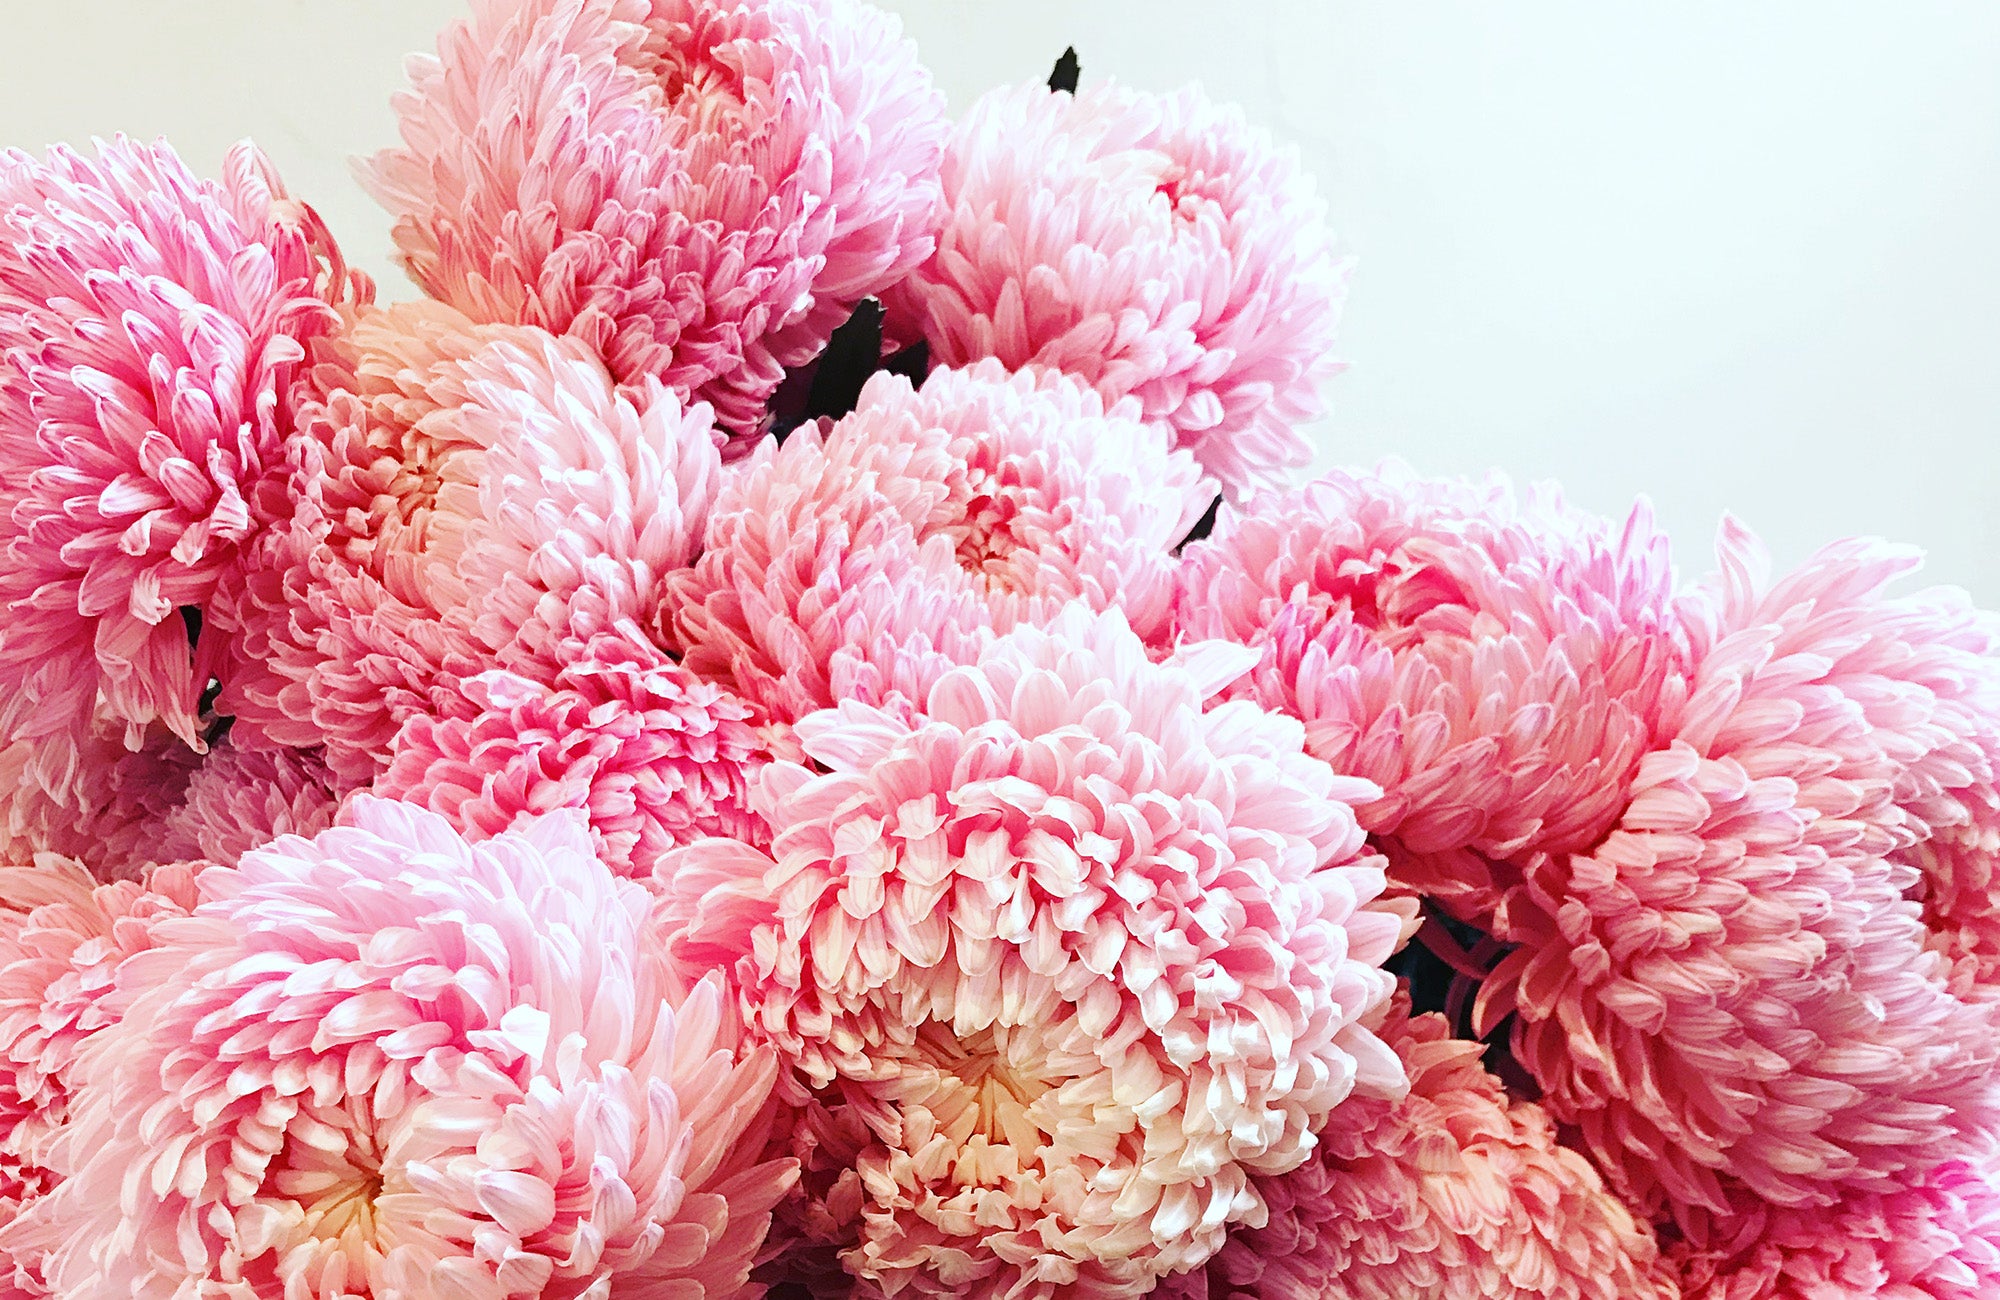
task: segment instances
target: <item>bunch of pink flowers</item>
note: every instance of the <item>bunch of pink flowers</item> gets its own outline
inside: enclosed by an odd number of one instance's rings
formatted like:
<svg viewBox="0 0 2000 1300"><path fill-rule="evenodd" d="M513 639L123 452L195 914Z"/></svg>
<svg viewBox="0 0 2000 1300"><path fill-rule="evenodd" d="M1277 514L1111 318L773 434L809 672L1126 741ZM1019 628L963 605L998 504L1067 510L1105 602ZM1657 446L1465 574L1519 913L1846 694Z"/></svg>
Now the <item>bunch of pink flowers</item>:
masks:
<svg viewBox="0 0 2000 1300"><path fill-rule="evenodd" d="M387 304L250 146L202 180L162 144L0 156L0 1296L159 1300L1162 1296L1177 1300L1991 1300L2000 1287L2000 621L1949 590L1896 594L1913 554L1856 540L1773 575L1753 537L1725 522L1713 577L1682 582L1645 508L1612 522L1536 493L1384 469L1303 480L1346 274L1295 156L1202 94L1076 84L1076 67L983 97L954 122L894 20L856 0L473 0L397 102L403 142L363 165L421 298Z"/></svg>

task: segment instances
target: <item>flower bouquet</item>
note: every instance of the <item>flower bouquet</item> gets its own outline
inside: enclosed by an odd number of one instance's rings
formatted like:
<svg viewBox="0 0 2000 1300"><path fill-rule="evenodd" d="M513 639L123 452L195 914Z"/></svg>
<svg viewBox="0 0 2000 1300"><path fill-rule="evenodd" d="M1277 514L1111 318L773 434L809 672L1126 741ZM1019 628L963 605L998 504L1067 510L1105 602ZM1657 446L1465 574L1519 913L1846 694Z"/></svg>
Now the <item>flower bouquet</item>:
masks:
<svg viewBox="0 0 2000 1300"><path fill-rule="evenodd" d="M1080 82L1076 57L951 119L895 21L855 0L473 0L398 100L402 143L361 165L421 297L387 304L248 145L205 181L161 144L0 156L0 1261L9 1296L231 1300L820 1297L1988 1299L2000 1294L2000 623L1951 591L1894 592L1913 554L1845 541L1776 576L1745 529L1725 522L1713 577L1682 581L1645 508L1612 522L1534 493L1386 468L1297 480L1332 359L1345 268L1294 156L1204 96Z"/></svg>

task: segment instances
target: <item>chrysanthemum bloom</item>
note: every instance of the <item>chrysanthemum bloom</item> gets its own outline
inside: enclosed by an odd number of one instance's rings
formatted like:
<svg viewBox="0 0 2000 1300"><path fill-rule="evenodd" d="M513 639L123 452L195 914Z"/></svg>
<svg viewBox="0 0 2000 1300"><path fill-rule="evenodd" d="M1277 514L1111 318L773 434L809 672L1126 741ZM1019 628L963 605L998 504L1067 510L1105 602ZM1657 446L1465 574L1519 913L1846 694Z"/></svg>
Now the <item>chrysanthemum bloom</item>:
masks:
<svg viewBox="0 0 2000 1300"><path fill-rule="evenodd" d="M747 1023L781 1050L812 1090L807 1107L856 1112L870 1141L826 1198L843 1216L846 1269L887 1295L1127 1296L1215 1251L1227 1226L1262 1212L1251 1175L1281 1173L1304 1161L1326 1116L1353 1092L1391 1095L1403 1085L1397 1058L1359 1022L1393 987L1379 967L1399 939L1399 918L1368 908L1384 881L1348 806L1373 792L1303 754L1299 725L1243 703L1202 706L1249 659L1238 647L1200 646L1159 665L1119 616L1072 606L1046 630L1024 625L936 684L916 721L851 702L799 722L799 741L824 774L782 763L766 768L756 796L775 833L771 853L716 839L667 855L660 871L682 969L731 971Z"/></svg>
<svg viewBox="0 0 2000 1300"><path fill-rule="evenodd" d="M1778 1205L1825 1205L1847 1190L1893 1194L1923 1169L1989 1137L2000 1124L2000 1014L1992 999L1958 997L1920 911L1921 870L1909 856L1948 788L1973 778L1956 756L1971 753L1957 727L1969 670L1924 601L1881 600L1881 587L1908 566L1906 557L1858 543L1832 547L1773 585L1746 535L1725 530L1720 581L1687 602L1697 664L1689 694L1663 717L1670 738L1642 761L1629 805L1615 830L1586 854L1530 861L1501 911L1496 936L1519 947L1486 982L1484 1023L1518 1009L1514 1052L1542 1085L1549 1110L1580 1129L1608 1175L1654 1210L1726 1212L1738 1187Z"/></svg>
<svg viewBox="0 0 2000 1300"><path fill-rule="evenodd" d="M363 796L343 824L310 841L291 837L246 855L237 869L205 871L195 915L155 926L149 959L122 967L140 990L121 1020L85 1044L71 1118L55 1149L68 1177L0 1236L13 1251L45 1250L52 1291L69 1297L272 1296L581 1297L625 1285L636 1294L739 1295L790 1168L758 1161L775 1067L767 1051L741 1051L717 981L683 991L649 938L650 896L606 870L576 818L566 813L472 846L433 813Z"/></svg>
<svg viewBox="0 0 2000 1300"><path fill-rule="evenodd" d="M201 860L232 866L243 851L283 834L312 834L331 823L341 791L316 752L291 750L245 751L226 738L199 755L157 725L136 753L100 730L83 750L82 780L68 807L28 783L1 805L0 856L17 862L45 852L79 861L101 880L136 879L155 863Z"/></svg>
<svg viewBox="0 0 2000 1300"><path fill-rule="evenodd" d="M1074 378L1039 369L1012 374L990 360L965 370L935 371L919 389L893 374L870 380L854 412L825 430L801 429L772 454L749 463L721 496L702 560L669 580L675 633L691 669L729 682L785 719L849 698L884 704L886 690L919 702L938 672L975 655L980 632L1051 617L1073 598L1100 610L1116 606L1147 640L1162 640L1171 628L1176 564L1173 551L1214 495L1189 454L1170 450L1164 430L1136 421L1131 403L1106 410L1095 392Z"/></svg>
<svg viewBox="0 0 2000 1300"><path fill-rule="evenodd" d="M720 473L708 410L682 404L655 382L624 396L580 343L519 326L475 326L440 304L409 304L363 314L313 379L327 397L311 411L298 517L266 547L242 614L245 650L260 657L267 671L238 673L220 706L263 743L304 746L323 741L331 768L345 780L367 781L387 763L395 732L412 716L446 716L466 708L460 684L482 672L502 667L547 683L571 653L563 648L621 624L653 626L660 576L693 556Z"/></svg>
<svg viewBox="0 0 2000 1300"><path fill-rule="evenodd" d="M1224 637L1262 650L1264 659L1237 691L1306 723L1309 750L1339 770L1379 783L1385 797L1358 810L1363 824L1392 853L1396 883L1431 897L1468 921L1487 926L1509 876L1505 864L1531 853L1593 847L1621 813L1640 759L1653 745L1660 700L1686 676L1666 543L1641 507L1619 528L1567 508L1549 493L1518 500L1502 485L1423 480L1393 466L1377 474L1334 472L1295 492L1262 496L1243 511L1224 509L1213 536L1187 550L1179 626L1186 637Z"/></svg>
<svg viewBox="0 0 2000 1300"><path fill-rule="evenodd" d="M77 744L79 763L77 782L63 800L34 780L24 765L32 760L32 746L22 742L0 753L0 860L22 862L44 852L80 861L100 880L136 879L147 864L163 859L163 821L185 801L191 779L206 760L158 723L146 730L138 750L126 750L121 723L102 721Z"/></svg>
<svg viewBox="0 0 2000 1300"><path fill-rule="evenodd" d="M78 748L101 717L121 726L132 749L155 721L199 749L198 703L230 629L209 620L191 649L189 611L205 615L218 587L228 588L246 545L270 521L268 493L284 483L284 447L294 432L291 390L309 342L337 327L335 304L369 293L365 277L349 275L318 216L287 196L265 159L247 144L231 151L220 183L201 181L163 144L142 147L120 138L88 158L58 146L42 160L14 150L0 158L0 614L0 740L27 746L29 778L62 800L78 782Z"/></svg>
<svg viewBox="0 0 2000 1300"><path fill-rule="evenodd" d="M1410 1079L1410 1093L1399 1101L1358 1099L1335 1112L1313 1157L1294 1172L1257 1182L1268 1213L1260 1226L1238 1228L1204 1269L1169 1279L1154 1293L1162 1300L1262 1300L1308 1296L1318 1300L1651 1300L1677 1295L1660 1262L1654 1236L1608 1191L1585 1157L1558 1144L1553 1124L1537 1105L1509 1101L1503 1086L1480 1065L1481 1045L1452 1039L1442 1016L1409 1017L1401 999L1382 1035L1398 1051Z"/></svg>
<svg viewBox="0 0 2000 1300"><path fill-rule="evenodd" d="M644 643L607 635L594 640L548 685L498 670L472 679L465 687L476 714L442 719L412 717L395 740L392 763L374 785L375 793L425 805L445 815L471 838L485 838L557 808L584 808L604 860L620 874L648 877L661 851L710 835L764 842L769 834L748 803L749 778L771 755L755 709L719 687L697 678Z"/></svg>
<svg viewBox="0 0 2000 1300"><path fill-rule="evenodd" d="M589 342L622 384L652 377L717 409L720 425L742 436L762 432L765 404L789 367L811 360L859 300L890 285L931 254L940 195L937 173L946 133L942 100L893 17L851 0L476 0L472 15L444 33L437 56L413 61L414 88L398 100L404 147L379 154L363 171L364 181L397 219L395 233L405 266L423 289L481 321L533 324Z"/></svg>
<svg viewBox="0 0 2000 1300"><path fill-rule="evenodd" d="M48 1145L70 1115L73 1075L83 1042L119 1019L126 997L115 986L116 969L126 958L151 948L154 926L161 917L183 915L195 903L194 873L180 866L160 868L142 885L130 881L101 885L78 863L44 853L30 865L0 867L0 1057L7 1065L0 1073L0 1224L11 1220L23 1206L46 1193L59 1179L50 1162ZM15 1258L0 1250L0 1272L14 1268L18 1283L38 1292L39 1262L33 1253Z"/></svg>
<svg viewBox="0 0 2000 1300"><path fill-rule="evenodd" d="M189 777L178 804L159 819L152 848L154 861L200 860L233 867L245 852L285 835L314 836L332 824L342 793L320 755L310 750L244 750L226 740L214 747Z"/></svg>
<svg viewBox="0 0 2000 1300"><path fill-rule="evenodd" d="M1827 1209L1787 1210L1753 1206L1722 1227L1720 1238L1699 1248L1677 1247L1672 1255L1680 1270L1683 1300L1982 1300L2000 1293L2000 1193L1991 1167L1950 1161L1891 1193L1854 1195Z"/></svg>
<svg viewBox="0 0 2000 1300"><path fill-rule="evenodd" d="M1281 483L1286 471L1309 462L1311 447L1297 426L1322 410L1319 389L1339 367L1330 357L1346 284L1320 200L1294 154L1192 88L1164 98L1109 84L1071 94L1032 85L995 90L976 103L956 127L943 167L946 213L935 256L890 295L892 330L925 338L936 361L951 366L996 356L1012 370L1040 363L1084 377L1110 402L1133 395L1148 420L1162 421L1235 498Z"/></svg>

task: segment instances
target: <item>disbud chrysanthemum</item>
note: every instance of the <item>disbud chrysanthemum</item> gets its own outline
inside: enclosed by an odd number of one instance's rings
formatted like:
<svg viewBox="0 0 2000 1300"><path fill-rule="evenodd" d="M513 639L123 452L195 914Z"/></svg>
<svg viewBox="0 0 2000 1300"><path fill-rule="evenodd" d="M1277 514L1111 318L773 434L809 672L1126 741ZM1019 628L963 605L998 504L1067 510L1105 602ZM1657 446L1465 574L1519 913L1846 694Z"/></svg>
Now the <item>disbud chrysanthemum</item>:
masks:
<svg viewBox="0 0 2000 1300"><path fill-rule="evenodd" d="M568 656L563 647L621 624L653 625L659 577L693 557L720 471L706 407L686 408L655 383L627 397L578 342L523 327L475 326L440 304L409 304L361 315L314 376L326 399L311 410L300 507L289 529L272 539L239 619L254 630L244 643L267 667L240 675L221 705L267 744L323 745L337 775L364 782L385 766L396 730L411 716L446 716L465 708L461 682L499 667L548 682Z"/></svg>
<svg viewBox="0 0 2000 1300"><path fill-rule="evenodd" d="M1467 920L1487 925L1508 877L1488 861L1590 848L1617 820L1642 756L1652 747L1660 704L1686 676L1665 540L1640 508L1619 528L1566 508L1548 492L1518 500L1502 485L1423 480L1393 467L1378 474L1334 472L1295 492L1264 496L1242 511L1224 510L1212 537L1187 549L1180 619L1183 636L1228 638L1260 649L1264 658L1238 691L1306 723L1309 750L1342 771L1378 782L1385 797L1358 810L1363 824L1391 852L1398 884L1433 898Z"/></svg>
<svg viewBox="0 0 2000 1300"><path fill-rule="evenodd" d="M199 748L198 702L231 630L207 614L283 495L286 445L293 435L293 384L310 342L337 327L335 304L368 294L365 278L349 275L318 216L287 196L265 159L246 143L229 154L220 183L200 180L164 144L141 146L119 138L89 158L58 146L42 160L14 150L0 156L0 613L0 743L17 751L30 779L62 803L81 781L79 749L102 722L121 729L133 749L154 722Z"/></svg>
<svg viewBox="0 0 2000 1300"><path fill-rule="evenodd" d="M1825 1209L1779 1209L1749 1204L1719 1229L1715 1240L1675 1249L1684 1300L1982 1300L2000 1292L2000 1190L1989 1157L1979 1165L1949 1161L1889 1193L1852 1195Z"/></svg>
<svg viewBox="0 0 2000 1300"><path fill-rule="evenodd" d="M126 750L120 726L101 722L78 746L79 778L62 801L15 765L15 751L0 751L0 789L10 793L0 801L0 856L19 863L44 852L79 861L101 880L137 878L147 864L162 859L164 820L185 802L192 777L207 760L161 726L148 727L138 750Z"/></svg>
<svg viewBox="0 0 2000 1300"><path fill-rule="evenodd" d="M470 17L446 30L436 57L413 61L414 88L398 101L404 145L375 157L363 178L393 215L404 265L423 288L478 320L536 325L589 342L623 384L651 377L717 408L722 426L743 436L762 432L765 404L789 367L811 360L858 301L898 280L933 251L944 104L893 17L850 0L477 0Z"/></svg>
<svg viewBox="0 0 2000 1300"><path fill-rule="evenodd" d="M77 1062L85 1041L119 1019L129 994L117 990L116 972L125 959L150 948L155 925L162 917L182 915L195 904L194 874L179 866L161 868L143 885L130 881L101 885L78 863L44 853L29 865L0 867L0 1056L8 1065L0 1074L0 1225L59 1182L49 1145L70 1117ZM17 1286L40 1294L38 1254L0 1251L5 1267L14 1270Z"/></svg>
<svg viewBox="0 0 2000 1300"><path fill-rule="evenodd" d="M244 750L226 740L214 747L189 777L178 804L159 818L152 850L158 861L199 860L233 867L244 853L284 835L312 836L332 825L342 793L317 751L285 750Z"/></svg>
<svg viewBox="0 0 2000 1300"><path fill-rule="evenodd" d="M1542 1084L1550 1111L1578 1127L1608 1173L1653 1208L1725 1213L1737 1187L1779 1205L1825 1205L1845 1189L1892 1194L1925 1168L1994 1133L2000 1114L2000 1005L1956 994L1918 903L1924 881L1911 852L1961 789L1981 781L1963 707L1982 672L1927 598L1884 600L1881 587L1908 567L1907 557L1858 543L1832 547L1773 585L1745 534L1725 531L1722 578L1686 604L1697 664L1687 695L1662 717L1667 739L1641 763L1629 804L1614 831L1586 853L1529 861L1501 911L1496 936L1517 946L1482 990L1486 1023L1518 1009L1514 1052Z"/></svg>
<svg viewBox="0 0 2000 1300"><path fill-rule="evenodd" d="M1202 706L1249 659L1233 646L1190 647L1184 660L1157 665L1120 617L1073 606L1045 629L1022 626L937 683L914 721L853 702L800 721L798 739L824 774L781 763L764 770L757 803L775 830L771 853L715 839L669 855L661 869L675 958L687 970L729 970L753 1032L777 1045L809 1087L808 1111L852 1111L866 1127L868 1143L828 1192L848 1271L886 1294L1129 1295L1212 1254L1228 1226L1262 1213L1252 1175L1281 1173L1304 1161L1326 1116L1353 1092L1390 1095L1403 1085L1398 1060L1360 1021L1392 991L1381 963L1399 940L1400 918L1369 907L1384 882L1349 808L1374 792L1303 754L1299 725L1243 703Z"/></svg>
<svg viewBox="0 0 2000 1300"><path fill-rule="evenodd" d="M237 869L204 872L195 914L156 925L146 966L125 965L138 992L122 1020L91 1038L77 1067L83 1082L58 1150L70 1175L0 1236L13 1251L45 1250L51 1289L69 1297L213 1295L574 1297L616 1289L693 1296L741 1294L789 1167L759 1160L775 1066L766 1051L740 1051L715 980L686 990L648 940L650 896L606 870L577 819L562 814L473 846L425 810L364 797L351 806L350 824L248 853Z"/></svg>
<svg viewBox="0 0 2000 1300"><path fill-rule="evenodd" d="M1239 499L1310 460L1311 447L1297 426L1320 413L1320 385L1337 370L1331 351L1345 289L1345 268L1335 257L1321 202L1294 154L1192 88L1164 97L1109 84L1071 94L1033 85L997 90L978 101L958 124L942 167L946 213L935 256L889 296L894 329L924 337L935 360L950 366L996 356L1011 369L1043 364L1084 377L1111 402L1131 395Z"/></svg>
<svg viewBox="0 0 2000 1300"><path fill-rule="evenodd" d="M975 655L982 632L1051 617L1073 598L1100 610L1117 606L1144 637L1158 641L1170 630L1175 569L1173 551L1213 494L1188 454L1170 451L1163 431L1138 422L1129 403L1107 411L1095 393L1073 378L1042 369L1012 375L992 360L962 371L938 370L919 388L892 374L870 380L854 412L825 430L801 430L767 458L751 462L722 495L701 562L670 579L675 634L692 669L735 684L784 719L848 698L920 700L938 673Z"/></svg>
<svg viewBox="0 0 2000 1300"><path fill-rule="evenodd" d="M1291 1173L1257 1182L1268 1211L1259 1226L1238 1228L1204 1269L1169 1279L1154 1293L1162 1300L1268 1300L1305 1295L1322 1300L1661 1300L1676 1296L1651 1233L1610 1193L1584 1157L1559 1145L1553 1125L1537 1105L1509 1101L1502 1084L1480 1065L1481 1045L1452 1039L1442 1016L1409 1016L1401 999L1382 1035L1398 1051L1410 1079L1410 1092L1400 1100L1357 1099L1334 1114L1312 1159Z"/></svg>
<svg viewBox="0 0 2000 1300"><path fill-rule="evenodd" d="M605 861L621 874L648 877L660 852L710 834L761 842L768 834L747 801L750 776L771 756L754 709L721 688L696 678L645 644L607 635L595 640L547 686L510 673L494 671L465 683L474 715L443 719L412 717L395 741L392 763L373 786L375 793L422 804L444 814L467 835L481 839L558 808L585 809Z"/></svg>

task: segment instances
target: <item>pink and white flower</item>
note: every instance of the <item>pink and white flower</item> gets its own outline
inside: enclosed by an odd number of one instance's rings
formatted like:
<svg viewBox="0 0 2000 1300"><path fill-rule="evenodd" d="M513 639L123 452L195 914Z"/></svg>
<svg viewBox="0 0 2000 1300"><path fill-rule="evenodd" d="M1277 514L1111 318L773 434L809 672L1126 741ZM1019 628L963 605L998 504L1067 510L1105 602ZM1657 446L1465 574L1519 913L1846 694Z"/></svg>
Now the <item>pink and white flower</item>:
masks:
<svg viewBox="0 0 2000 1300"><path fill-rule="evenodd" d="M220 183L197 179L164 143L145 147L120 138L87 157L59 146L40 159L15 150L0 157L0 560L0 740L26 779L66 806L84 779L82 750L103 724L134 750L154 723L196 750L203 744L199 697L223 663L231 628L214 603L237 582L246 549L287 507L286 451L295 427L293 388L312 344L338 327L337 306L369 296L366 278L349 274L318 215L288 196L264 157L246 144L229 153Z"/></svg>
<svg viewBox="0 0 2000 1300"><path fill-rule="evenodd" d="M1254 1176L1284 1173L1309 1157L1314 1133L1349 1095L1393 1095L1404 1085L1398 1060L1361 1021L1392 989L1380 966L1402 935L1402 918L1372 905L1384 882L1350 809L1374 792L1303 754L1300 726L1243 702L1203 707L1252 658L1233 646L1190 647L1177 661L1155 664L1121 617L1074 605L1045 629L1023 625L935 684L916 719L849 702L800 720L797 737L823 773L784 763L765 769L756 800L775 831L769 855L739 842L705 840L662 861L672 952L684 969L729 971L745 1021L799 1071L808 1112L853 1114L868 1142L825 1194L824 1213L848 1270L881 1294L1129 1295L1214 1253L1228 1226L1263 1214Z"/></svg>
<svg viewBox="0 0 2000 1300"><path fill-rule="evenodd" d="M397 101L404 143L369 162L363 179L393 215L404 264L422 288L480 321L539 326L587 342L623 385L651 378L716 409L720 426L745 439L763 432L766 404L788 368L811 360L860 299L880 292L930 255L940 196L937 173L946 133L942 101L894 18L855 0L475 0L472 14L443 33L436 56L413 60L413 88Z"/></svg>
<svg viewBox="0 0 2000 1300"><path fill-rule="evenodd" d="M1011 369L1040 364L1082 377L1111 402L1133 396L1147 420L1160 421L1238 501L1310 461L1311 448L1299 427L1321 413L1320 387L1339 368L1331 356L1347 271L1334 254L1323 205L1293 151L1282 150L1233 109L1216 106L1193 87L1165 97L1107 84L1070 94L1032 85L993 91L974 104L955 129L942 169L946 213L934 256L888 296L893 330L925 339L937 363L959 367L992 356Z"/></svg>
<svg viewBox="0 0 2000 1300"><path fill-rule="evenodd" d="M119 968L119 988L134 990L126 1015L84 1045L69 1124L54 1149L69 1176L0 1235L13 1253L45 1251L50 1289L68 1297L457 1295L470 1297L597 1296L608 1286L700 1297L752 1295L746 1280L790 1168L760 1159L775 1067L769 1052L740 1048L717 981L682 985L649 938L651 898L601 864L578 820L561 814L472 846L433 813L364 797L343 826L248 853L237 869L205 871L195 914L155 925L150 953Z"/></svg>

